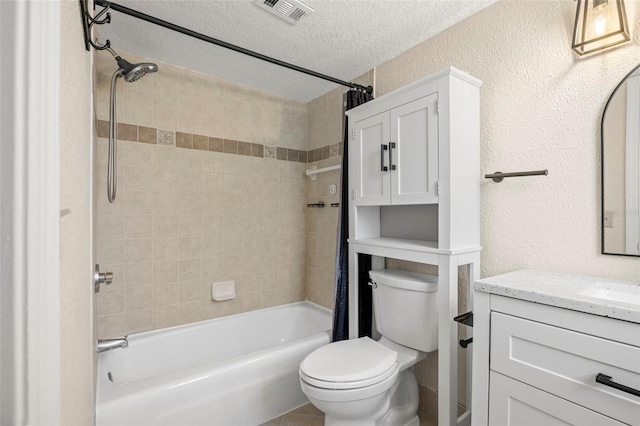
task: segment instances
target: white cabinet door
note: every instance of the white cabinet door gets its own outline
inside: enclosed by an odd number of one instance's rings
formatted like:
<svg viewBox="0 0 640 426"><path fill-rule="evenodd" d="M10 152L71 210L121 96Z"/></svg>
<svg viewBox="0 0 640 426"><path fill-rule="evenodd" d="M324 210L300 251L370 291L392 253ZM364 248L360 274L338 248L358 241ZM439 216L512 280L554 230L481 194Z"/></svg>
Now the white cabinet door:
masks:
<svg viewBox="0 0 640 426"><path fill-rule="evenodd" d="M388 205L390 201L390 184L388 156L389 132L389 113L385 112L355 123L353 128L355 139L355 156L354 160L356 181L355 186L355 205Z"/></svg>
<svg viewBox="0 0 640 426"><path fill-rule="evenodd" d="M564 425L597 426L624 425L622 423L578 405L492 371L490 374L489 425L512 426L547 426Z"/></svg>
<svg viewBox="0 0 640 426"><path fill-rule="evenodd" d="M601 373L612 377L614 381L627 386L640 388L640 347L630 345L546 324L496 312L491 312L491 344L490 355L491 369L530 385L629 424L640 425L640 399L630 394L596 382L596 377ZM591 332L606 334L606 330L599 330L594 327ZM544 320L554 322L554 317L549 314Z"/></svg>
<svg viewBox="0 0 640 426"><path fill-rule="evenodd" d="M354 124L355 148L355 168L356 184L355 205L422 204L437 203L438 153L437 94L432 94L385 112L360 121Z"/></svg>
<svg viewBox="0 0 640 426"><path fill-rule="evenodd" d="M437 111L437 95L435 93L391 110L390 125L391 140L389 144L389 163L391 182L391 204L425 204L438 202L437 186L438 176L438 134Z"/></svg>

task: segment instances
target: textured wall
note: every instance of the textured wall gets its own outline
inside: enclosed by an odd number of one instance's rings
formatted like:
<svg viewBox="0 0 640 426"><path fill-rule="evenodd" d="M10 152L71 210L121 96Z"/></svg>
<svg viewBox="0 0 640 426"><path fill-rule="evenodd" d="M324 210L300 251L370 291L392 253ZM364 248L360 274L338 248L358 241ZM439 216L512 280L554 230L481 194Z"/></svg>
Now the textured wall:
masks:
<svg viewBox="0 0 640 426"><path fill-rule="evenodd" d="M92 280L92 236L91 177L92 171L91 150L91 80L92 54L84 49L78 2L62 1L60 5L60 58L60 207L62 211L60 222L60 304L61 414L60 424L71 425L89 425L93 423L94 392L93 385L94 349Z"/></svg>
<svg viewBox="0 0 640 426"><path fill-rule="evenodd" d="M635 2L628 2L630 24L636 23L634 41L627 46L601 54L580 59L573 54L570 47L575 5L573 1L500 1L444 32L376 68L376 96L382 95L449 66L457 67L482 80L481 97L481 172L549 169L548 177L512 178L497 184L484 178L481 184L481 276L486 277L524 268L532 268L640 280L640 259L600 255L600 118L606 101L620 79L640 61ZM437 357L431 356L414 368L422 386L421 407L433 418L437 418ZM398 265L404 269L420 270L418 265Z"/></svg>
<svg viewBox="0 0 640 426"><path fill-rule="evenodd" d="M619 81L639 62L637 2L627 2L630 24L634 29L632 42L620 48L579 59L570 49L575 3L571 1L500 1L450 29L376 68L376 88L378 96L451 65L463 70L482 80L481 97L481 172L549 169L548 177L512 178L497 184L484 178L481 184L481 213L482 277L490 276L523 268L535 268L636 280L640 280L640 259L600 255L600 117L607 99Z"/></svg>

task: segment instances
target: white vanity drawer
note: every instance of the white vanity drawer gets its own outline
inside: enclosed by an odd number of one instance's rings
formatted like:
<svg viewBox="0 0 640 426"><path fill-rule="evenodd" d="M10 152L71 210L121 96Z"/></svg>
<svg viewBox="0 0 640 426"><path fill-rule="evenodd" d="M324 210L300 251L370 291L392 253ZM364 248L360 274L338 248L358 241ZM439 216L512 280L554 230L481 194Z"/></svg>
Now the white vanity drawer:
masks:
<svg viewBox="0 0 640 426"><path fill-rule="evenodd" d="M566 426L567 424L585 426L622 426L622 423L576 404L510 378L491 370L490 374L491 392L489 403L489 425L512 426Z"/></svg>
<svg viewBox="0 0 640 426"><path fill-rule="evenodd" d="M610 376L612 381L640 390L640 348L504 314L491 312L491 332L490 369L496 371L573 402L631 425L640 425L640 397L596 382L596 376L600 373ZM493 381L491 387L493 393Z"/></svg>

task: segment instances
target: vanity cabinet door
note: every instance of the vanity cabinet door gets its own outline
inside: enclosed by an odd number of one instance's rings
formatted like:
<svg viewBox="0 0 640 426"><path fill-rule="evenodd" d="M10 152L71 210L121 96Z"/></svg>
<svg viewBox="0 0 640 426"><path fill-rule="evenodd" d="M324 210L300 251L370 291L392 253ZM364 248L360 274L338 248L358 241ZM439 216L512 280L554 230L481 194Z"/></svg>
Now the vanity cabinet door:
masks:
<svg viewBox="0 0 640 426"><path fill-rule="evenodd" d="M491 390L489 400L489 425L512 426L566 426L567 424L585 426L601 426L620 425L624 424L576 404L495 372L490 371L490 382Z"/></svg>
<svg viewBox="0 0 640 426"><path fill-rule="evenodd" d="M596 382L596 377L601 373L611 377L617 382L637 389L640 382L640 348L602 338L496 312L491 312L491 369L518 380L601 413L629 424L640 425L640 398L631 394Z"/></svg>
<svg viewBox="0 0 640 426"><path fill-rule="evenodd" d="M390 110L391 139L389 148L391 187L391 204L433 204L438 202L437 184L438 178L438 128L437 105L438 97L435 93Z"/></svg>
<svg viewBox="0 0 640 426"><path fill-rule="evenodd" d="M390 175L388 151L389 147L389 113L385 112L354 123L353 134L355 141L355 156L354 160L356 181L355 186L355 205L390 205Z"/></svg>

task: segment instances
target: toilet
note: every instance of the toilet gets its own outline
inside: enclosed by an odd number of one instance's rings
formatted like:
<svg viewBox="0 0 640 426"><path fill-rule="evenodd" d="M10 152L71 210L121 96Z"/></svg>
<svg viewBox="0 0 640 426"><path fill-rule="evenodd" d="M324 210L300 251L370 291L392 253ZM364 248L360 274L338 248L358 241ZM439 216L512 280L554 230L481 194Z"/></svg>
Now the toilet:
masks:
<svg viewBox="0 0 640 426"><path fill-rule="evenodd" d="M336 342L319 348L310 354L301 362L299 371L301 388L313 405L325 413L325 426L383 426L419 426L418 412L418 388L412 366L437 348L438 335L437 288L437 277L408 271L386 269L369 271L372 286L375 324L382 337L378 342L368 337Z"/></svg>

